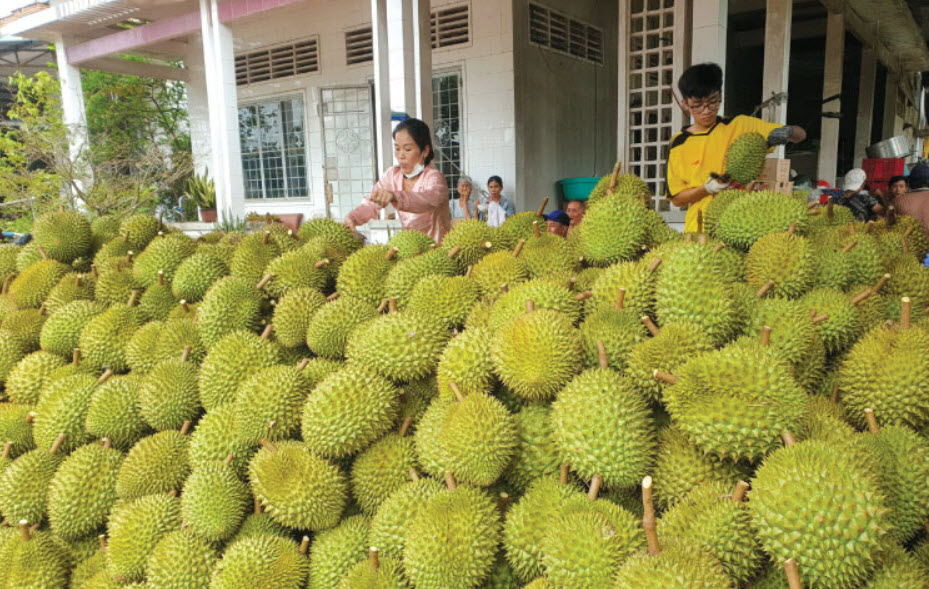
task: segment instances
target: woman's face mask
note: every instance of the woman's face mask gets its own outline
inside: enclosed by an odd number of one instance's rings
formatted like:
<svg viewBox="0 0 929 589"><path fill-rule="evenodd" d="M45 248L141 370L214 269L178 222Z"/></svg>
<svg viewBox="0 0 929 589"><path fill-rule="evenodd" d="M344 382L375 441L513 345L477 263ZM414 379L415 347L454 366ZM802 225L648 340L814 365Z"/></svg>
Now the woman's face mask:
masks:
<svg viewBox="0 0 929 589"><path fill-rule="evenodd" d="M410 173L404 173L404 175L407 179L411 179L416 177L423 172L424 166L422 162L416 164Z"/></svg>

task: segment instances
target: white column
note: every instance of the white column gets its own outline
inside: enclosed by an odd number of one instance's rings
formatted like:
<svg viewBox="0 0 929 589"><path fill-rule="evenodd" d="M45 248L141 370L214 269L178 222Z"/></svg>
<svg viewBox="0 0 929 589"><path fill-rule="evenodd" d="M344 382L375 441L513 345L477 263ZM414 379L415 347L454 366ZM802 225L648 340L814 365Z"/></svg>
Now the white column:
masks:
<svg viewBox="0 0 929 589"><path fill-rule="evenodd" d="M75 182L82 191L88 189L93 183L92 171L87 164L89 139L80 68L68 64L67 49L68 44L63 37L59 34L55 40L59 82L61 93L61 100L63 119L68 131L69 147L69 154L72 164L75 168Z"/></svg>
<svg viewBox="0 0 929 589"><path fill-rule="evenodd" d="M210 123L210 109L204 58L204 49L202 41L199 37L193 37L190 43L185 61L185 65L189 71L190 79L187 83L187 106L190 131L192 154L195 168L198 175L208 172L212 175L213 170L211 130Z"/></svg>
<svg viewBox="0 0 929 589"><path fill-rule="evenodd" d="M692 25L692 64L711 62L718 64L722 68L725 76L726 63L728 16L728 0L693 0ZM724 110L724 106L720 107L720 115Z"/></svg>
<svg viewBox="0 0 929 589"><path fill-rule="evenodd" d="M431 9L430 0L412 0L413 6L412 14L414 19L411 24L414 31L413 39L415 60L414 61L414 73L417 110L417 116L433 129L432 58L430 13Z"/></svg>
<svg viewBox="0 0 929 589"><path fill-rule="evenodd" d="M774 95L788 92L788 76L789 72L792 14L792 1L776 0L767 0L765 32L764 66L762 96L762 100L768 100ZM769 121L787 125L787 100L766 108L761 116ZM772 157L783 158L785 154L785 146L778 146Z"/></svg>
<svg viewBox="0 0 929 589"><path fill-rule="evenodd" d="M844 17L841 13L829 13L827 17L826 48L824 69L823 96L824 100L840 94L842 87L842 76L845 34ZM823 117L821 123L821 134L820 149L818 159L818 172L819 178L825 180L831 185L835 185L837 170L837 163L840 122L838 118ZM841 112L841 100L836 98L823 104L823 112Z"/></svg>
<svg viewBox="0 0 929 589"><path fill-rule="evenodd" d="M388 40L387 0L371 0L373 43L375 113L376 139L378 164L376 168L380 171L387 169L393 162L393 149L391 137L391 109L390 66Z"/></svg>
<svg viewBox="0 0 929 589"><path fill-rule="evenodd" d="M897 91L898 82L893 74L888 73L885 86L885 94L882 133L881 135L882 139L889 139L895 135L896 121L896 113Z"/></svg>
<svg viewBox="0 0 929 589"><path fill-rule="evenodd" d="M430 20L430 0L386 0L387 15L389 69L391 110L424 120L428 125L432 119L432 71Z"/></svg>
<svg viewBox="0 0 929 589"><path fill-rule="evenodd" d="M876 51L871 47L865 46L862 51L860 79L858 89L858 115L856 127L854 156L855 160L855 166L860 167L866 155L866 149L871 143L874 100L876 81L877 59Z"/></svg>

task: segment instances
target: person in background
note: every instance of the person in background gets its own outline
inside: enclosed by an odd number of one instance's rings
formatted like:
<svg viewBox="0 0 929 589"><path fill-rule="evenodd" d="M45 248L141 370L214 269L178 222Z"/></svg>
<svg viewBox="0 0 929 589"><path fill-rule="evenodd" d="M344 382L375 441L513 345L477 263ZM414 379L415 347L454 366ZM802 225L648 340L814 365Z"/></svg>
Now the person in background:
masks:
<svg viewBox="0 0 929 589"><path fill-rule="evenodd" d="M411 118L403 121L393 130L394 154L398 164L385 171L367 198L344 218L343 225L352 230L376 218L380 210L388 205L392 205L396 208L402 227L427 234L439 244L451 226L451 219L447 184L444 175L430 163L434 157L430 128L422 120Z"/></svg>
<svg viewBox="0 0 929 589"><path fill-rule="evenodd" d="M569 231L574 229L579 225L580 225L586 212L586 201L572 200L567 203L565 211L570 220L570 224Z"/></svg>
<svg viewBox="0 0 929 589"><path fill-rule="evenodd" d="M548 233L553 234L562 238L566 237L571 223L570 217L563 210L555 210L543 216L546 220L547 229Z"/></svg>
<svg viewBox="0 0 929 589"><path fill-rule="evenodd" d="M904 176L893 176L890 180L888 184L890 195L890 204L893 204L897 198L906 194L907 194L909 187L907 178Z"/></svg>
<svg viewBox="0 0 929 589"><path fill-rule="evenodd" d="M479 218L486 221L490 227L499 227L505 219L515 214L515 207L510 200L502 195L503 182L500 176L493 175L489 179L487 185L488 193L477 206L479 213Z"/></svg>
<svg viewBox="0 0 929 589"><path fill-rule="evenodd" d="M867 177L865 172L860 168L853 168L846 173L843 184L843 191L835 199L836 204L849 208L857 220L863 222L873 221L884 214L884 208L876 198L867 193L864 188Z"/></svg>
<svg viewBox="0 0 929 589"><path fill-rule="evenodd" d="M667 183L666 190L667 196L676 207L688 206L685 222L685 232L697 232L699 211L704 211L716 194L730 187L729 183L715 176L724 173L725 156L729 146L737 137L746 132L758 132L766 138L768 146L802 142L806 137L805 130L796 126L784 126L748 116L724 118L717 115L722 103L723 70L715 63L704 63L692 66L683 73L678 83L684 106L693 118L693 124L684 128L671 139L666 172Z"/></svg>
<svg viewBox="0 0 929 589"><path fill-rule="evenodd" d="M458 198L459 206L462 212L464 220L472 218L470 200L473 190L473 180L467 175L460 176L457 184Z"/></svg>
<svg viewBox="0 0 929 589"><path fill-rule="evenodd" d="M894 205L897 213L913 217L919 220L929 232L929 163L919 163L912 170L908 179L909 191L897 196L895 191ZM895 184L892 179L891 188Z"/></svg>

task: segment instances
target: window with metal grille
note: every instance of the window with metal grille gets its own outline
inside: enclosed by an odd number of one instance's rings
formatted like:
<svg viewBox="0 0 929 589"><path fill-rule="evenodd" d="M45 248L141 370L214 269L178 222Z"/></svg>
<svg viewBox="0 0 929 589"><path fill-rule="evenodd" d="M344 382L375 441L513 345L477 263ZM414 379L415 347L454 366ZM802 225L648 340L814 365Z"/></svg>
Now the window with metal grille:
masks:
<svg viewBox="0 0 929 589"><path fill-rule="evenodd" d="M599 28L579 20L570 18L564 14L539 4L529 2L529 38L531 44L547 48L557 52L599 65L603 64L604 55L603 50L603 31Z"/></svg>
<svg viewBox="0 0 929 589"><path fill-rule="evenodd" d="M469 4L461 4L431 11L431 45L433 49L469 43L470 39L470 15Z"/></svg>
<svg viewBox="0 0 929 589"><path fill-rule="evenodd" d="M345 32L345 39L346 61L346 65L354 65L371 62L373 61L373 30L371 26L366 26Z"/></svg>
<svg viewBox="0 0 929 589"><path fill-rule="evenodd" d="M448 183L450 199L457 200L458 196L457 189L458 180L462 174L462 120L461 97L461 73L456 71L436 74L432 77L433 100L433 118L435 157L434 165L443 173Z"/></svg>
<svg viewBox="0 0 929 589"><path fill-rule="evenodd" d="M239 130L246 199L299 197L308 196L304 102L301 96L268 101L241 107L239 111Z"/></svg>
<svg viewBox="0 0 929 589"><path fill-rule="evenodd" d="M239 55L235 57L236 75L236 83L240 86L299 75L319 72L319 47L318 38L313 37L296 41Z"/></svg>

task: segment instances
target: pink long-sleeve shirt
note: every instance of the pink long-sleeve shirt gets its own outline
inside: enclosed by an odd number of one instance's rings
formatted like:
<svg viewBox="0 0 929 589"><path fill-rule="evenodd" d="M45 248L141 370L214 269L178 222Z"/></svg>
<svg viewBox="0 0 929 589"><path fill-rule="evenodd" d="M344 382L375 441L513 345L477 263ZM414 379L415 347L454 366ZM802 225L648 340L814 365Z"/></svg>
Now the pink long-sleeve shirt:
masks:
<svg viewBox="0 0 929 589"><path fill-rule="evenodd" d="M446 181L443 174L430 164L423 171L410 191L403 190L403 174L399 166L394 166L385 172L371 191L372 196L377 189L387 190L394 193L396 199L393 205L397 210L399 219L403 228L423 232L439 243L451 227L451 218ZM371 201L370 197L364 199L362 203L346 216L356 225L362 225L376 218L383 207Z"/></svg>

